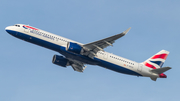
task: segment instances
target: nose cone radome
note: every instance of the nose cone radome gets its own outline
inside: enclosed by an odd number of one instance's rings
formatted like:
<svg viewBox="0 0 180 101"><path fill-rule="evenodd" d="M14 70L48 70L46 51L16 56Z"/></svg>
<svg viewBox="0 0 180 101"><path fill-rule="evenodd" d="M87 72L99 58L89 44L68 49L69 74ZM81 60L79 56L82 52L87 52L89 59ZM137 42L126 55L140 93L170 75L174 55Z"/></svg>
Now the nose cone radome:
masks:
<svg viewBox="0 0 180 101"><path fill-rule="evenodd" d="M162 73L163 74L159 74L159 77L162 78L167 78L167 76L166 75Z"/></svg>
<svg viewBox="0 0 180 101"><path fill-rule="evenodd" d="M9 26L5 28L5 31L9 33L10 34L11 34L11 30L10 26Z"/></svg>

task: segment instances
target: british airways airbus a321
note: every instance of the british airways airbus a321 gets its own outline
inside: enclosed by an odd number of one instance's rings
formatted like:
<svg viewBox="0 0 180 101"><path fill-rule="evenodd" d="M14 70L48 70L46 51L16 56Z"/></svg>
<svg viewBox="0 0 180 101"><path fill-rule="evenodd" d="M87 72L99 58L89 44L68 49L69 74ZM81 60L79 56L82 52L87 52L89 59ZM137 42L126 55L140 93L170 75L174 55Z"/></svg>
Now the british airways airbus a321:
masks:
<svg viewBox="0 0 180 101"><path fill-rule="evenodd" d="M127 34L127 33L130 29L130 28L123 32L119 34L100 40L86 44L83 44L63 37L50 33L28 25L21 24L17 24L15 25L6 27L5 30L10 34L13 36L28 42L47 48L55 51L58 52L64 56L56 55L54 55L52 61L55 64L63 67L70 66L76 71L81 72L83 72L86 67L85 64L96 65L115 71L121 73L137 76L149 77L153 80L156 81L157 78L164 78L168 77L163 73L166 71L172 68L170 67L162 67L169 53L168 51L164 50L162 50L142 63L138 63L119 56L106 52L102 50L108 46L112 46L112 45L115 41L116 40Z"/></svg>

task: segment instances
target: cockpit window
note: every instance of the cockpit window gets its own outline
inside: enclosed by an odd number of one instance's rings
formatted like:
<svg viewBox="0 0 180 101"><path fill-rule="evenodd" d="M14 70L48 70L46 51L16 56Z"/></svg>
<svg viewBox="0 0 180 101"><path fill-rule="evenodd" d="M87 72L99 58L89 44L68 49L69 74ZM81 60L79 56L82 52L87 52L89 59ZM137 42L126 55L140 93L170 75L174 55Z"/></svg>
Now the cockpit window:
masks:
<svg viewBox="0 0 180 101"><path fill-rule="evenodd" d="M18 24L14 25L15 26L20 27L20 25L16 25Z"/></svg>

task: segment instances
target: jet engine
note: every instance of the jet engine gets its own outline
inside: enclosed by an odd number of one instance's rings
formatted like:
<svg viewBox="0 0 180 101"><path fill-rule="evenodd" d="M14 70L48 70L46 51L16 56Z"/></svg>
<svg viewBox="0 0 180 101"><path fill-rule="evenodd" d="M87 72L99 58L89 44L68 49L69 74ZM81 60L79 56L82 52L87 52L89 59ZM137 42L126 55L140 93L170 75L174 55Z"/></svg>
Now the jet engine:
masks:
<svg viewBox="0 0 180 101"><path fill-rule="evenodd" d="M69 63L67 59L62 56L56 55L54 55L52 61L52 63L60 66L64 67L68 66Z"/></svg>
<svg viewBox="0 0 180 101"><path fill-rule="evenodd" d="M68 42L67 47L67 51L72 52L78 54L80 54L83 50L82 46L76 43Z"/></svg>

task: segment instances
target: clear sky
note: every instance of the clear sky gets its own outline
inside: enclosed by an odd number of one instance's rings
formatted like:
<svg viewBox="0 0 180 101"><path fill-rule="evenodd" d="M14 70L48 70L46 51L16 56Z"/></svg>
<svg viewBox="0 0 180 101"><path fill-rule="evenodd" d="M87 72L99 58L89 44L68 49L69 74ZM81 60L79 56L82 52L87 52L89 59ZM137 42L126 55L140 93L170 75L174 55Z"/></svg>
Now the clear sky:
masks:
<svg viewBox="0 0 180 101"><path fill-rule="evenodd" d="M0 45L1 49L0 58L0 101L179 101L180 83L180 75L179 77L180 68L178 64L180 56L180 39L179 41L180 33L180 0L158 0L154 1L140 0L29 0L0 0ZM94 41L114 35L122 32L128 28L132 27L128 34L115 42L113 47L109 47L104 50L109 52L137 62L142 62L156 53L163 49L170 51L170 53L164 66L170 66L173 68L165 73L169 77L166 79L159 79L155 82L149 78L126 75L111 71L98 66L93 66L89 65L83 73L76 72L70 67L65 68L54 65L51 61L54 54L60 54L58 53L44 48L18 39L5 32L5 27L16 24L18 23L23 24L28 24L35 27L85 44Z"/></svg>

